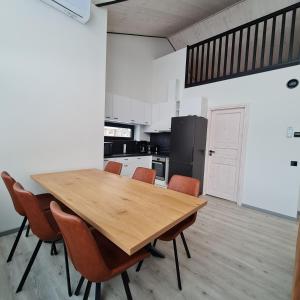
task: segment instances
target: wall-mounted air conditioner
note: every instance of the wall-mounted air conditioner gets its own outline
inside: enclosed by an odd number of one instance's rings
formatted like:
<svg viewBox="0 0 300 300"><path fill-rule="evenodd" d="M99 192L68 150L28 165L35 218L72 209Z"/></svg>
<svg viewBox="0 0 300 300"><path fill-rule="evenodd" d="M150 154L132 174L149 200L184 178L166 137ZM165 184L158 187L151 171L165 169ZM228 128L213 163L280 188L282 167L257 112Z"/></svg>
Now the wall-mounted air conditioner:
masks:
<svg viewBox="0 0 300 300"><path fill-rule="evenodd" d="M67 15L82 23L87 23L90 18L91 2L91 0L40 0L55 8L63 12Z"/></svg>

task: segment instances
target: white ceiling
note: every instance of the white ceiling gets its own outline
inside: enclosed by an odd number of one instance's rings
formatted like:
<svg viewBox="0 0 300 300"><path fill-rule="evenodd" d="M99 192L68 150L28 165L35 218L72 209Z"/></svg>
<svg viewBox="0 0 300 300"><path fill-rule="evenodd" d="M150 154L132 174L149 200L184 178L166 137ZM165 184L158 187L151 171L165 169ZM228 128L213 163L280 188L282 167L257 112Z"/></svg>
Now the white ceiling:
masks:
<svg viewBox="0 0 300 300"><path fill-rule="evenodd" d="M241 0L129 0L121 3L108 6L108 31L126 33L146 35L157 36L169 36L193 24L198 21L218 12L223 9L240 1ZM97 0L93 1L97 4Z"/></svg>

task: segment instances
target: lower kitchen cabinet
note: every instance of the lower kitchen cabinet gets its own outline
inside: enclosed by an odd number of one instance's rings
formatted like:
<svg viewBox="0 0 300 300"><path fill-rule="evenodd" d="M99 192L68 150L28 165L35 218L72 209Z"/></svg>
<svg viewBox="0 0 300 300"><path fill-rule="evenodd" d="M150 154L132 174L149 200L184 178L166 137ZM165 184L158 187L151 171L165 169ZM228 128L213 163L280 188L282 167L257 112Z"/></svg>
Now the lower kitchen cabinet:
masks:
<svg viewBox="0 0 300 300"><path fill-rule="evenodd" d="M104 168L108 161L114 161L119 162L123 164L121 175L124 176L132 177L133 174L136 168L139 167L151 168L152 166L152 156L130 156L126 157L104 158Z"/></svg>

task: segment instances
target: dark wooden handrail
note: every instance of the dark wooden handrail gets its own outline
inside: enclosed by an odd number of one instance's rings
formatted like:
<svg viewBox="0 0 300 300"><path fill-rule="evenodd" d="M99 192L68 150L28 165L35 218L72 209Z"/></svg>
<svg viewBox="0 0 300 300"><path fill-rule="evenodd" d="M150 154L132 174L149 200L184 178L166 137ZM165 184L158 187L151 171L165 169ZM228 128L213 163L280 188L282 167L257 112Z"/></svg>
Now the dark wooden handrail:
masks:
<svg viewBox="0 0 300 300"><path fill-rule="evenodd" d="M296 39L300 34L300 2L247 23L224 32L192 45L187 46L185 87L190 87L227 79L243 76L290 66L300 64L300 38Z"/></svg>

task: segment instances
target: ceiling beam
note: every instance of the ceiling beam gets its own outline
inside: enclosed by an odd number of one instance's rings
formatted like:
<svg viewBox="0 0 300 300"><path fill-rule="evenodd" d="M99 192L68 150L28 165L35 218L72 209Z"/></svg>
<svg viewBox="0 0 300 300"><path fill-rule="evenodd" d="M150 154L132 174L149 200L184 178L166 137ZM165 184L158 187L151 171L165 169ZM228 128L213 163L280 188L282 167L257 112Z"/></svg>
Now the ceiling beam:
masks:
<svg viewBox="0 0 300 300"><path fill-rule="evenodd" d="M126 33L118 32L112 32L108 31L107 33L110 34L120 35L124 35L140 37L157 38L162 39L166 39L169 43L173 50L176 51L176 49L168 37L162 36L155 36L139 34Z"/></svg>

